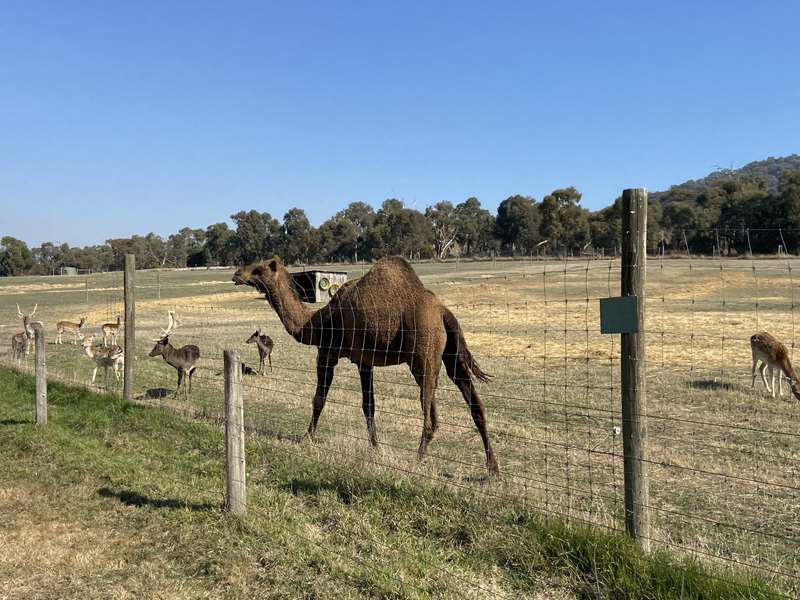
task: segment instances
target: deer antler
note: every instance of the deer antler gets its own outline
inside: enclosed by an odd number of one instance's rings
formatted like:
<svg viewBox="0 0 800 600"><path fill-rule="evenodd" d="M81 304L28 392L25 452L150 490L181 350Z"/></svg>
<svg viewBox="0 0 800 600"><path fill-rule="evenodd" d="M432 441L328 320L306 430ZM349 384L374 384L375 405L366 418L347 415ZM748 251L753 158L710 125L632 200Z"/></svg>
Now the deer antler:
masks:
<svg viewBox="0 0 800 600"><path fill-rule="evenodd" d="M157 342L162 340L170 335L174 329L177 322L174 315L174 311L170 310L168 314L169 321L167 329L160 328L162 332L162 334L160 338L153 340Z"/></svg>
<svg viewBox="0 0 800 600"><path fill-rule="evenodd" d="M18 303L16 303L16 305L18 313L18 317L22 319L25 315L22 312L20 308ZM38 306L38 303L36 303L32 311L28 316L29 318L33 316L35 313Z"/></svg>

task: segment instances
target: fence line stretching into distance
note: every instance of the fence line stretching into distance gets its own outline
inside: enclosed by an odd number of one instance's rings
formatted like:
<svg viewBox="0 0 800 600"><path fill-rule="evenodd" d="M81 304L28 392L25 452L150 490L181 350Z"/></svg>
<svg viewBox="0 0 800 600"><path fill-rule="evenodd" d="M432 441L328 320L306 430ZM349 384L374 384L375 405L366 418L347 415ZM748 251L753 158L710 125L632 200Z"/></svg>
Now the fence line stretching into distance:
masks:
<svg viewBox="0 0 800 600"><path fill-rule="evenodd" d="M389 473L424 486L442 486L470 498L477 512L499 501L542 515L624 532L626 515L620 342L616 335L600 334L598 300L621 295L622 261L585 259L417 265L419 275L458 319L472 354L493 380L474 384L486 406L490 438L501 467L501 477L487 484L481 442L460 392L441 372L437 393L439 429L423 462L416 459L422 422L418 386L406 366L377 368L373 376L377 450L372 452L361 404L362 383L357 369L344 361L338 365L314 444L302 444L317 383L316 350L290 338L275 313L253 288L233 287L229 272L135 273L136 346L128 346L126 361L134 372L132 400L224 423L224 350L237 349L247 367L257 365L257 350L243 342L258 326L275 340L272 372L242 376L244 430L248 436L269 436L300 461L319 461L334 468ZM751 388L750 334L768 329L785 342L793 359L796 345L796 257L785 255L774 259L697 257L687 243L683 259L654 254L648 258L643 336L648 351L643 365L648 407L630 414L647 421L648 452L637 461L647 466L650 494L640 507L650 515L650 531L638 538L708 561L751 569L792 595L800 592L800 408L791 395L773 399L758 380ZM87 314L91 330L125 312L122 274L95 275L85 290L81 279L5 281L0 284L0 331L10 334L20 329L15 303L27 312L37 302L46 342L48 376L87 385L92 365L78 346L53 344L55 321ZM170 339L174 345L197 344L202 350L202 361L189 402L169 397L178 378L161 359L146 356L172 309L180 322ZM32 371L33 355L17 364L7 355L5 363ZM781 243L781 230L759 232ZM361 276L361 266L350 269L352 278ZM232 483L243 486L245 477L236 475ZM108 385L122 391L112 374ZM381 311L379 297L369 309Z"/></svg>

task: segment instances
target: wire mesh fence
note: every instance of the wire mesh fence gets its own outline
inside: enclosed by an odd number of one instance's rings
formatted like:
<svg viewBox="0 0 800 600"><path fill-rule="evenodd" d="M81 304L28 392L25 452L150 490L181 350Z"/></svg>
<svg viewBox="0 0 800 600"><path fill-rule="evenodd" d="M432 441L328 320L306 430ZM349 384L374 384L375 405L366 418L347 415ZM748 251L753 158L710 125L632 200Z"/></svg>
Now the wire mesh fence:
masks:
<svg viewBox="0 0 800 600"><path fill-rule="evenodd" d="M614 258L419 264L414 267L426 287L456 316L470 351L491 381L472 380L486 408L490 439L502 476L488 479L482 441L462 393L442 369L437 369L436 408L438 427L423 461L417 459L425 420L417 379L406 364L374 368L372 379L377 448L373 450L364 414L363 378L356 365L342 359L336 367L313 444L304 441L318 387L317 347L299 343L257 289L232 286L231 271L137 272L137 345L135 357L138 400L208 419L223 421L223 349L238 348L244 364L244 425L251 435L271 435L300 459L411 480L422 486L445 486L469 498L478 511L501 501L541 515L625 531L619 336L600 334L598 299L620 295L620 262ZM790 595L800 591L800 407L783 382L783 397L766 392L759 375L753 387L750 335L765 329L781 339L795 358L798 257L700 256L687 244L683 251L648 257L646 319L651 545L693 555L702 560L754 570ZM88 385L93 365L80 346L54 343L54 322L88 316L83 332L100 334L99 326L123 314L121 273L88 277L88 301L84 278L22 278L3 282L0 321L5 340L20 328L15 303L24 311L35 305L48 333L48 372L58 378ZM178 322L169 340L176 347L192 343L201 349L202 362L193 378L191 397L173 397L178 374L159 357L147 356L173 310ZM368 318L385 312L387 300L379 295L368 299L363 315L349 314L350 331L337 333L363 355L367 349L357 331L389 325ZM244 343L258 329L273 339L272 365L259 374L258 346ZM780 230L757 233L772 236L775 248L782 242ZM351 279L359 279L367 268L347 267ZM426 329L420 319L406 334ZM407 299L389 298L389 307ZM15 366L33 366L26 358ZM110 386L122 390L112 375ZM3 362L16 363L5 352Z"/></svg>

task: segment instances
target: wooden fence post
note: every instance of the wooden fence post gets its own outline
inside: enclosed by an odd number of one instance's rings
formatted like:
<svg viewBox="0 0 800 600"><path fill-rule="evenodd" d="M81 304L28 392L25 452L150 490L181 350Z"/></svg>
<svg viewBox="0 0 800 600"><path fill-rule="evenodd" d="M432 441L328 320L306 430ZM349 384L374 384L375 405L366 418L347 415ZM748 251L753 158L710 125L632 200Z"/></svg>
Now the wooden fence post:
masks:
<svg viewBox="0 0 800 600"><path fill-rule="evenodd" d="M85 302L87 310L88 312L89 304L89 279L87 276L85 279Z"/></svg>
<svg viewBox="0 0 800 600"><path fill-rule="evenodd" d="M156 275L157 295L157 299L161 300L161 288L160 275L160 271L157 271Z"/></svg>
<svg viewBox="0 0 800 600"><path fill-rule="evenodd" d="M125 260L124 283L124 361L124 369L123 398L128 401L132 400L133 395L135 364L135 271L135 255L126 253Z"/></svg>
<svg viewBox="0 0 800 600"><path fill-rule="evenodd" d="M47 386L46 361L45 350L45 337L43 328L38 325L35 328L35 371L36 421L37 425L45 425L47 422Z"/></svg>
<svg viewBox="0 0 800 600"><path fill-rule="evenodd" d="M238 350L224 350L225 432L226 458L227 469L226 508L232 513L242 515L246 513L246 491L245 446L243 408L242 375L240 358Z"/></svg>
<svg viewBox="0 0 800 600"><path fill-rule="evenodd" d="M625 516L627 531L646 552L650 550L650 528L647 447L646 358L645 347L645 297L647 218L647 193L645 189L624 189L622 199L622 254L621 287L622 296L637 296L636 309L637 333L621 333L621 374L623 433Z"/></svg>

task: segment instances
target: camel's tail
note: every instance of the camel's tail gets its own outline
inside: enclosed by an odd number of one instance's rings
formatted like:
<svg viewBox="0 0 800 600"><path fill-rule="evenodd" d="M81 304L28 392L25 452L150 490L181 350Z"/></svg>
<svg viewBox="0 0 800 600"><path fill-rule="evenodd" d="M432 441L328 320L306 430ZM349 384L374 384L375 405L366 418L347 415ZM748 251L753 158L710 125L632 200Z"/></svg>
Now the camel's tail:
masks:
<svg viewBox="0 0 800 600"><path fill-rule="evenodd" d="M449 374L451 369L449 362L454 360L458 362L463 369L472 373L480 382L489 382L492 376L481 369L469 350L461 328L456 318L449 309L443 307L443 319L447 335L447 339L443 359Z"/></svg>

